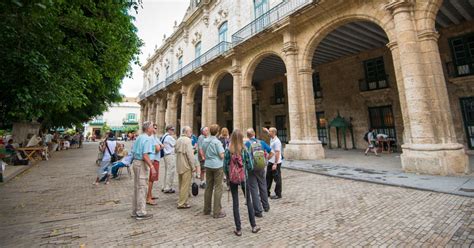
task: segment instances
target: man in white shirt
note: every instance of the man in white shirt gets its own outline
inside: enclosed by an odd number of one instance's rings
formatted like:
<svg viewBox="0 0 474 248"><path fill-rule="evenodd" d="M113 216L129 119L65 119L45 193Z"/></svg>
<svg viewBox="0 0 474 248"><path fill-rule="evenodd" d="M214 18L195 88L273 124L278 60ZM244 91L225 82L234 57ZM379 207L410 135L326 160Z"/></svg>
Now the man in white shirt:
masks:
<svg viewBox="0 0 474 248"><path fill-rule="evenodd" d="M176 141L173 136L175 133L175 127L169 124L166 128L167 133L163 135L160 141L163 145L163 150L164 155L162 164L164 161L165 171L162 182L162 192L167 193L175 193L175 190L173 188L173 183L175 175L176 169L176 160L175 149Z"/></svg>
<svg viewBox="0 0 474 248"><path fill-rule="evenodd" d="M111 131L108 135L108 138L100 148L100 149L103 153L103 156L100 165L100 167L97 173L97 177L95 182L94 185L98 185L101 177L104 175L102 174L107 174L107 177L105 181L105 184L109 184L109 182L111 174L112 164L111 160L112 154L114 154L116 151L117 142L115 140L114 135Z"/></svg>
<svg viewBox="0 0 474 248"><path fill-rule="evenodd" d="M267 183L268 195L271 199L278 199L282 198L282 180L281 173L282 151L282 145L280 140L277 136L277 129L272 126L269 130L265 128L262 130L269 135L271 139L270 142L271 152L267 167L266 179ZM271 196L270 197L271 187L274 180L276 184L275 189L275 195Z"/></svg>

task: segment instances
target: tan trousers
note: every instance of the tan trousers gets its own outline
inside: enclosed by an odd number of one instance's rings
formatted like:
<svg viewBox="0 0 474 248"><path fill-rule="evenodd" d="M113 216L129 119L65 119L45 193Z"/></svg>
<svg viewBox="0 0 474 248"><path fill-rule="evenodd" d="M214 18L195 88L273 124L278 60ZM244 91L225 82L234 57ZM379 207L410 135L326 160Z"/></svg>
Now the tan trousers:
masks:
<svg viewBox="0 0 474 248"><path fill-rule="evenodd" d="M178 207L183 207L186 203L187 205L189 197L190 193L190 190L192 178L192 173L190 169L186 172L178 175L179 189L179 194Z"/></svg>
<svg viewBox="0 0 474 248"><path fill-rule="evenodd" d="M134 190L132 202L132 215L136 215L141 216L146 215L146 197L148 189L148 182L149 178L150 170L149 166L143 161L139 160L133 160L134 182Z"/></svg>
<svg viewBox="0 0 474 248"><path fill-rule="evenodd" d="M163 187L162 189L166 191L167 190L173 189L173 185L175 177L176 169L176 155L174 154L170 154L172 155L168 155L164 156L162 161L164 161L165 169L164 175L162 183Z"/></svg>

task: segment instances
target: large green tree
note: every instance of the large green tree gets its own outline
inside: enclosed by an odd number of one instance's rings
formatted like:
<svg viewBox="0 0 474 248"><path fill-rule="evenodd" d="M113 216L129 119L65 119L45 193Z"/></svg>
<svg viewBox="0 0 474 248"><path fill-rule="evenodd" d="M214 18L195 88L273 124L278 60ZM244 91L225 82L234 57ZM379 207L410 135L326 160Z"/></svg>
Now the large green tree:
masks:
<svg viewBox="0 0 474 248"><path fill-rule="evenodd" d="M4 126L16 121L29 121L37 118L45 127L58 126L69 126L88 121L91 117L101 114L109 104L122 100L119 90L123 78L131 75L131 63L138 63L139 49L142 43L138 36L131 11L136 11L141 4L141 0L2 0L0 5L0 126Z"/></svg>

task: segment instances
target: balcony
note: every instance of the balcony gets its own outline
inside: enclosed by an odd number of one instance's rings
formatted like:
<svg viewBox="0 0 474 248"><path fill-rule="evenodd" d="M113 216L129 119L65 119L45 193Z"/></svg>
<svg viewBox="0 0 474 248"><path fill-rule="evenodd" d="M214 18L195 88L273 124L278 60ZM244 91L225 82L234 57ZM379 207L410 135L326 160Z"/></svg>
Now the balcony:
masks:
<svg viewBox="0 0 474 248"><path fill-rule="evenodd" d="M227 52L233 47L237 46L245 41L297 11L305 6L318 1L316 0L284 0L284 1L268 11L261 16L254 20L232 35L232 43L223 41L210 49L203 54L169 76L163 81L157 84L151 88L139 94L138 99L140 101L177 81L182 78Z"/></svg>
<svg viewBox="0 0 474 248"><path fill-rule="evenodd" d="M450 62L446 63L446 66L449 78L463 77L466 76L474 75L474 59L472 62L469 58L464 61L466 63L460 63L456 64L452 62Z"/></svg>
<svg viewBox="0 0 474 248"><path fill-rule="evenodd" d="M313 2L313 0L285 0L265 13L248 24L232 35L232 40L233 46L236 46L266 29L281 20L297 11L303 7Z"/></svg>
<svg viewBox="0 0 474 248"><path fill-rule="evenodd" d="M123 125L138 125L138 120L134 119L130 119L124 118L122 122Z"/></svg>

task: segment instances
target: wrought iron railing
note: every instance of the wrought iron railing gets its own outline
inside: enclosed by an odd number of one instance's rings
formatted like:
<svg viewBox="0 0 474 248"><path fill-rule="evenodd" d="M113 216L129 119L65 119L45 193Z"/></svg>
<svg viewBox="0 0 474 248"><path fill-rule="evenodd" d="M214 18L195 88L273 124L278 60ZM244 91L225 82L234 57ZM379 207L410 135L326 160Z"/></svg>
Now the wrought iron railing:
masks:
<svg viewBox="0 0 474 248"><path fill-rule="evenodd" d="M138 97L140 101L162 89L168 86L174 82L187 75L196 69L204 65L222 55L233 47L241 43L276 23L277 22L290 15L303 7L317 0L284 0L284 1L254 20L232 35L232 43L228 42L221 42L216 45L203 54L172 74L163 81L146 91L141 93Z"/></svg>
<svg viewBox="0 0 474 248"><path fill-rule="evenodd" d="M233 47L243 42L253 36L257 34L281 20L295 12L301 8L313 2L313 0L285 0L248 24L232 35L232 39Z"/></svg>

